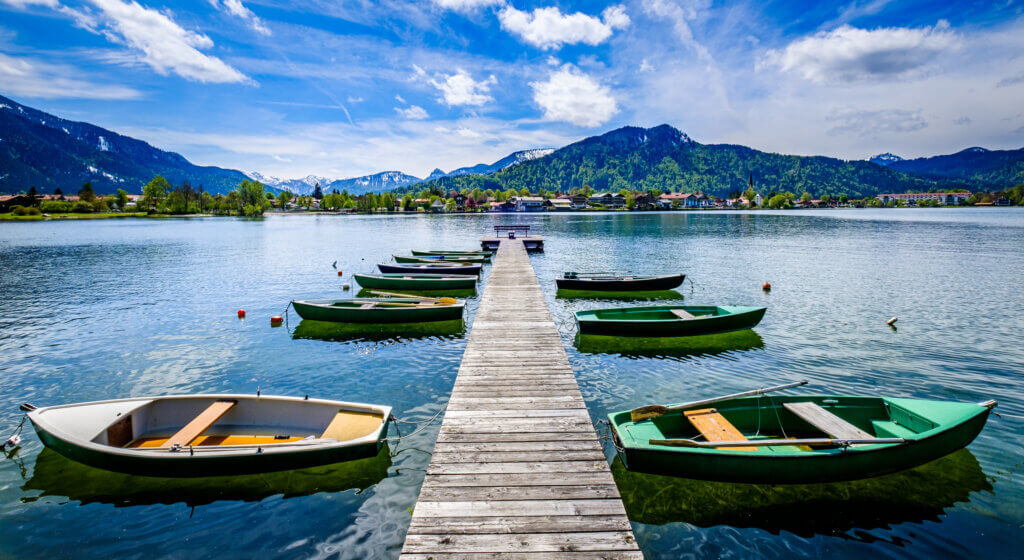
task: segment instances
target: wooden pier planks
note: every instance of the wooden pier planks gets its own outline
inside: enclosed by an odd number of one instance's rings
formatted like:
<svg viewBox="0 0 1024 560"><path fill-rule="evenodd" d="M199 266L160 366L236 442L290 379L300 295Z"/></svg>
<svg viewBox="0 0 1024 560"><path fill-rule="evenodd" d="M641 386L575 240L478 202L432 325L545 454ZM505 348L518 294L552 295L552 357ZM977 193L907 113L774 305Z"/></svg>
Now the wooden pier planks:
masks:
<svg viewBox="0 0 1024 560"><path fill-rule="evenodd" d="M522 241L502 239L470 335L469 340L400 557L405 560L487 558L543 560L552 558L641 559L626 512Z"/></svg>

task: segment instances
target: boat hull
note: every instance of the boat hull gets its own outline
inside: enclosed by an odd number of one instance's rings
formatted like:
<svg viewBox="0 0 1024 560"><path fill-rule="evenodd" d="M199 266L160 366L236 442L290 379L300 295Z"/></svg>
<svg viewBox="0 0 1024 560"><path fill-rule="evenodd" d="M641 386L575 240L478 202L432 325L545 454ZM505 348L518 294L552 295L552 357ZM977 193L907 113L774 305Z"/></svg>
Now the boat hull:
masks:
<svg viewBox="0 0 1024 560"><path fill-rule="evenodd" d="M133 475L167 477L197 477L247 474L304 468L376 456L384 444L387 433L391 408L308 398L246 395L182 395L163 397L125 399L40 408L29 413L29 417L43 445L70 459L94 467ZM330 417L340 409L372 414L381 418L380 424L365 435L349 440L294 438L285 443L273 443L275 437L258 444L241 445L196 443L194 448L188 446L172 449L146 445L107 444L114 426L127 422L129 439L142 441L153 436L146 427L147 422L176 422L179 428L213 402L224 399L236 401L237 414L223 416L230 433L293 433L309 429L309 418ZM215 440L225 435L215 422L210 437ZM266 426L247 425L257 419L277 422ZM165 428L158 440L162 441L168 437Z"/></svg>
<svg viewBox="0 0 1024 560"><path fill-rule="evenodd" d="M875 477L912 468L945 456L970 444L978 435L987 421L989 409L983 406L954 403L959 406L977 407L960 420L920 434L900 434L907 443L886 445L856 445L845 448L822 449L802 452L794 450L785 452L749 451L658 446L620 437L630 426L628 411L609 415L621 459L629 471L713 481L760 484L801 484L835 482ZM729 404L714 405L721 413ZM878 433L876 437L891 437L895 434ZM796 398L790 400L807 400L807 397ZM820 401L829 397L813 397ZM913 401L913 399L896 399L900 401Z"/></svg>
<svg viewBox="0 0 1024 560"><path fill-rule="evenodd" d="M380 263L377 268L383 273L426 273L447 274L470 275L478 276L482 268L480 264L467 264L463 265L438 263L437 265L423 264L406 264L408 265Z"/></svg>
<svg viewBox="0 0 1024 560"><path fill-rule="evenodd" d="M354 278L360 286L371 289L429 291L449 289L475 289L477 278L468 276L456 277L432 277L428 275L412 275L408 277L401 275L390 276L386 275L369 275L355 274Z"/></svg>
<svg viewBox="0 0 1024 560"><path fill-rule="evenodd" d="M684 274L653 277L622 279L556 278L557 289L570 290L603 291L645 291L670 290L681 285L685 278Z"/></svg>
<svg viewBox="0 0 1024 560"><path fill-rule="evenodd" d="M418 307L377 307L364 309L357 307L337 307L332 304L334 300L319 300L315 301L293 301L292 306L302 319L320 321L351 323L411 323L455 320L462 318L464 305L462 302L450 305L437 305ZM390 301L402 302L401 298L394 298ZM335 300L341 302L347 302L352 300ZM417 300L408 300L410 303Z"/></svg>
<svg viewBox="0 0 1024 560"><path fill-rule="evenodd" d="M468 263L481 263L490 262L490 257L476 256L457 256L445 255L423 256L396 256L393 257L396 263L405 264L428 264L441 262L442 263L455 263L459 264Z"/></svg>
<svg viewBox="0 0 1024 560"><path fill-rule="evenodd" d="M434 251L412 250L411 253L415 256L436 256L440 255L447 256L476 256L489 258L494 254L489 251L448 251L438 250Z"/></svg>
<svg viewBox="0 0 1024 560"><path fill-rule="evenodd" d="M576 319L581 334L599 334L623 336L662 336L671 337L705 335L750 329L760 323L767 308L759 307L710 306L680 306L676 305L614 309L576 312ZM662 317L671 309L684 309L695 316L714 312L713 316L691 319L683 319L672 316ZM654 311L663 312L655 318L651 318Z"/></svg>

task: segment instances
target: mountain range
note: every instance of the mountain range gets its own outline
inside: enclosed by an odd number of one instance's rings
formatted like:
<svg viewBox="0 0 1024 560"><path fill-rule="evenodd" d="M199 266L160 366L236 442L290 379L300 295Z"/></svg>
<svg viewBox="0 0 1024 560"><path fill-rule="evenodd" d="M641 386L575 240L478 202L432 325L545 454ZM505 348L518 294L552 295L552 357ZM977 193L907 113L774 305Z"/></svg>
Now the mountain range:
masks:
<svg viewBox="0 0 1024 560"><path fill-rule="evenodd" d="M287 190L296 194L311 194L318 183L324 192L347 190L351 194L397 190L487 188L566 190L586 185L598 190L659 188L666 191L703 192L720 195L746 189L751 179L759 192L786 191L861 197L887 192L959 187L997 190L1024 182L1024 150L991 150L975 147L953 154L907 160L888 152L866 160L850 161L821 156L796 156L765 152L739 145L697 143L684 133L666 124L650 128L624 127L556 149L534 149L515 152L495 162L459 168L446 173L438 168L423 179L395 170L339 180L311 175L301 179L283 179L217 167L196 166L180 155L87 123L65 120L0 96L0 192L21 192L32 186L45 193L57 188L71 194L88 180L98 193L109 193L121 188L136 194L155 175L162 175L175 185L185 181L214 193L226 193L247 178L259 180L275 191Z"/></svg>
<svg viewBox="0 0 1024 560"><path fill-rule="evenodd" d="M440 169L435 169L425 178L420 178L397 171L387 171L359 177L333 180L328 178L311 175L301 179L282 179L266 176L256 172L250 172L249 176L269 186L301 195L308 195L313 193L318 183L323 192L347 190L351 194L356 195L371 192L382 192L441 178L473 174L489 174L520 163L548 155L554 149L533 149L514 152L491 164L479 164L472 166L459 168L447 173Z"/></svg>
<svg viewBox="0 0 1024 560"><path fill-rule="evenodd" d="M235 188L247 176L239 171L217 167L195 166L179 154L158 149L145 142L86 123L66 120L26 106L0 95L0 192L20 192L34 185L40 193L48 193L59 187L65 193L76 193L84 182L91 182L97 193L113 193L120 187L131 193L141 193L142 187L156 175L161 175L176 185L186 181L214 193L223 193Z"/></svg>

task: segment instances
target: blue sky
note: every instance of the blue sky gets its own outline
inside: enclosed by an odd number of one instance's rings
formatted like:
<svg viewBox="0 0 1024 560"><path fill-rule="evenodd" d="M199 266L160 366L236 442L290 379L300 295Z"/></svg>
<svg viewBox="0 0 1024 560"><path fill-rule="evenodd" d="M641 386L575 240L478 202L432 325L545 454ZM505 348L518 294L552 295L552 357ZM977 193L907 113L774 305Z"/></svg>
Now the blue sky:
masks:
<svg viewBox="0 0 1024 560"><path fill-rule="evenodd" d="M67 118L91 122L181 153L196 163L223 166L288 178L316 174L336 179L394 168L417 175L495 160L514 150L557 146L621 126L671 124L701 143L743 143L762 150L858 159L888 150L907 157L953 152L974 145L1003 149L1024 147L1024 0L929 2L873 0L842 2L714 2L707 0L628 0L616 3L500 0L308 0L201 0L177 2L154 0L0 0L0 94Z"/></svg>

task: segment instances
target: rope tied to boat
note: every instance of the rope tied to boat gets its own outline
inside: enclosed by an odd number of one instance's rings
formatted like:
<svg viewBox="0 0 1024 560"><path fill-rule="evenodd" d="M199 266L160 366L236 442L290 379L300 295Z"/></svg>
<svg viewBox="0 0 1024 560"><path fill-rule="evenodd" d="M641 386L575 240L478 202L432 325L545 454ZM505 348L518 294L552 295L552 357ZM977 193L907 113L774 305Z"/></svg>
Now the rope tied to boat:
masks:
<svg viewBox="0 0 1024 560"><path fill-rule="evenodd" d="M446 409L447 405L440 408L431 418L421 421L413 421L401 420L393 415L388 419L395 424L395 428L399 435L394 438L385 438L385 441L392 441L399 443L404 438L410 438L429 428ZM407 435L402 435L399 430L399 424L401 423L419 425L421 426Z"/></svg>
<svg viewBox="0 0 1024 560"><path fill-rule="evenodd" d="M7 447L15 448L20 444L22 440L21 436L27 416L23 416L21 420L10 437L5 440L4 443L0 444L0 450L6 450Z"/></svg>

